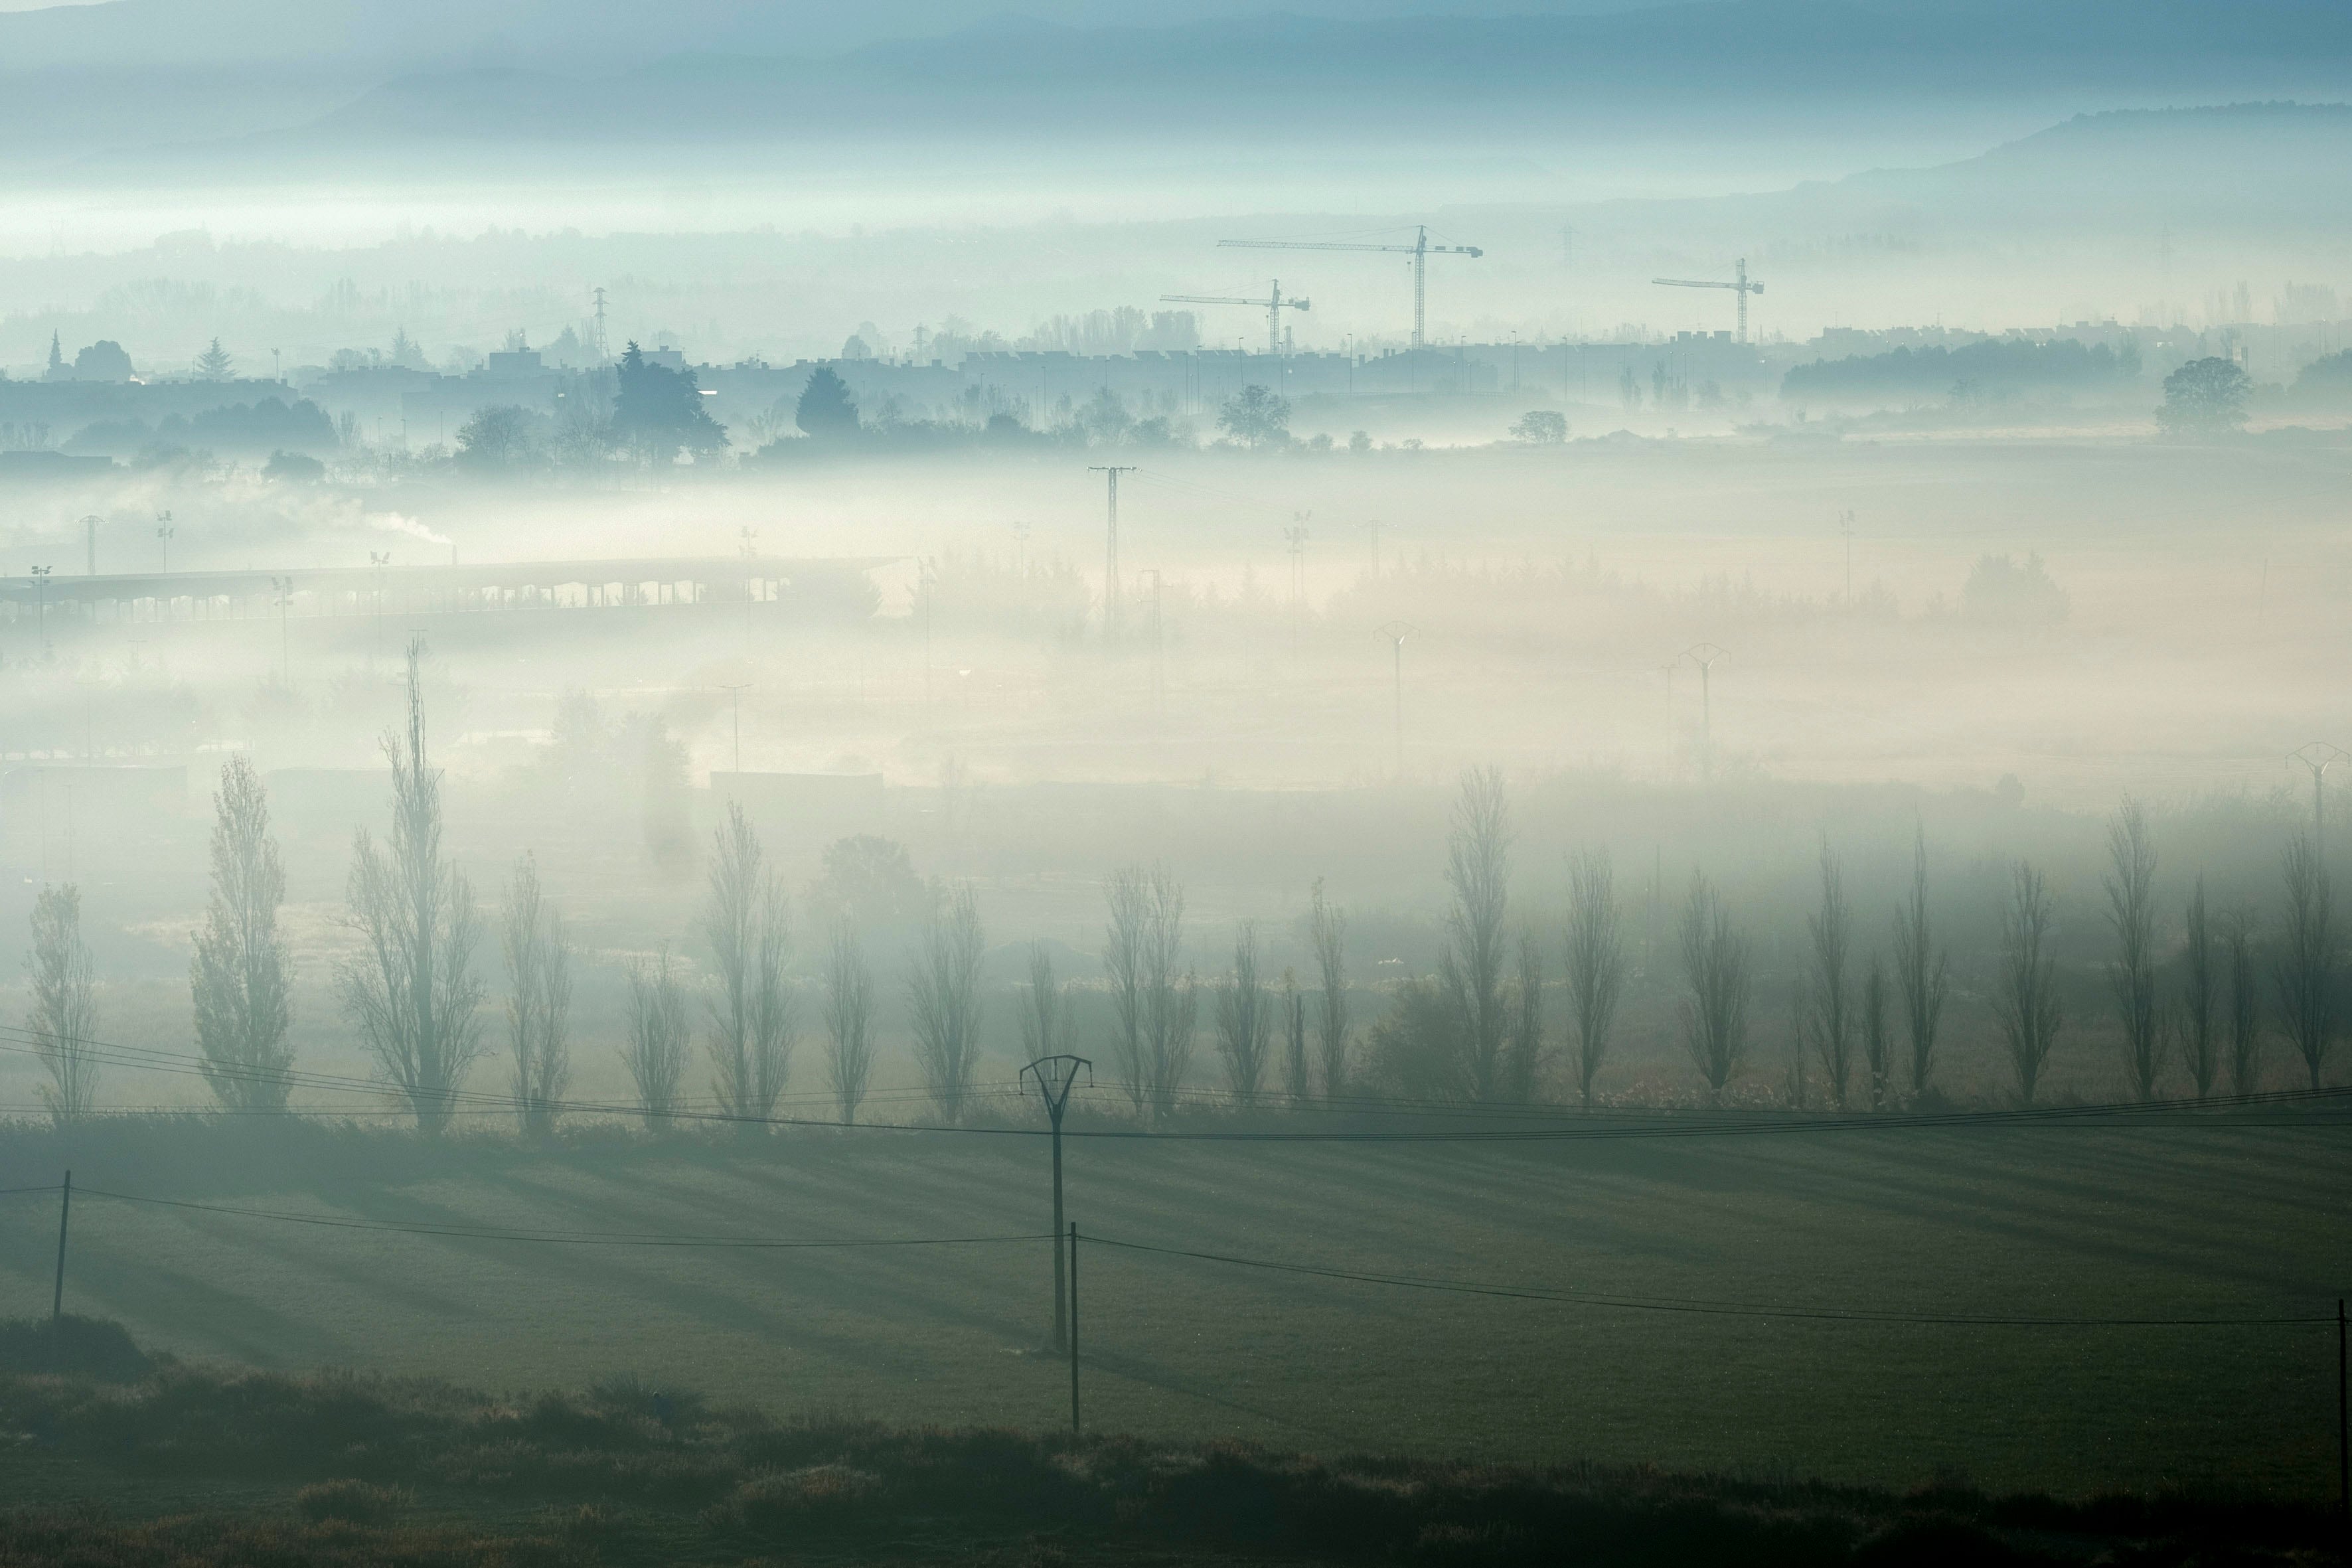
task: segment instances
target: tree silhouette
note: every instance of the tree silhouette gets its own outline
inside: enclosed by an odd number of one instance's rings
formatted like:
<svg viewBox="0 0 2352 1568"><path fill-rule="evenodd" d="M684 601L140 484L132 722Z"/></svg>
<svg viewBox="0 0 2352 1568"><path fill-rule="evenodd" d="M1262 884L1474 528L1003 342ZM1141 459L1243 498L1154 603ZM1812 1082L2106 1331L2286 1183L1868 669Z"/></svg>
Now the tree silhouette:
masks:
<svg viewBox="0 0 2352 1568"><path fill-rule="evenodd" d="M637 343L629 342L617 368L617 392L612 424L614 437L640 461L650 466L671 464L682 449L701 459L725 450L727 431L703 407L695 373L691 369L676 371L647 362Z"/></svg>
<svg viewBox="0 0 2352 1568"><path fill-rule="evenodd" d="M2245 371L2228 358L2209 357L2188 362L2167 376L2163 384L2164 405L2158 412L2158 422L2173 434L2209 434L2235 429L2246 422L2245 404L2252 384Z"/></svg>
<svg viewBox="0 0 2352 1568"><path fill-rule="evenodd" d="M1288 401L1264 386L1251 384L1222 405L1218 420L1220 427L1255 450L1265 445L1280 445L1287 441L1291 409Z"/></svg>
<svg viewBox="0 0 2352 1568"><path fill-rule="evenodd" d="M806 435L816 439L836 439L856 436L860 426L858 408L845 381L828 365L820 365L812 374L798 401L795 412L795 424Z"/></svg>
<svg viewBox="0 0 2352 1568"><path fill-rule="evenodd" d="M223 347L218 337L211 339L207 348L195 358L194 366L199 374L209 380L224 380L229 376L233 364L233 358Z"/></svg>

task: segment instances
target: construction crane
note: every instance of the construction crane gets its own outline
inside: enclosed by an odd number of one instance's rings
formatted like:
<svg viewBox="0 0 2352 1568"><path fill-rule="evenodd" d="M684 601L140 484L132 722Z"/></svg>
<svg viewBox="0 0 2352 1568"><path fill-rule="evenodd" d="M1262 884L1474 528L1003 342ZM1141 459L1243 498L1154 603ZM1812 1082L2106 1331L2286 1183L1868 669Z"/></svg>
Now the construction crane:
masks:
<svg viewBox="0 0 2352 1568"><path fill-rule="evenodd" d="M1409 255L1413 276L1413 309L1412 348L1419 351L1424 344L1425 259L1432 255L1465 255L1475 258L1483 256L1483 250L1477 247L1430 245L1425 226L1416 226L1416 240L1410 245L1346 242L1227 239L1217 242L1220 247L1396 253Z"/></svg>
<svg viewBox="0 0 2352 1568"><path fill-rule="evenodd" d="M1759 282L1751 282L1748 277L1744 257L1736 262L1736 280L1731 282L1657 278L1653 279L1654 285L1736 290L1738 297L1738 342L1744 344L1748 342L1748 295L1763 293L1764 286Z"/></svg>
<svg viewBox="0 0 2352 1568"><path fill-rule="evenodd" d="M1307 298L1286 298L1281 294L1278 279L1271 281L1270 295L1265 299L1177 295L1160 296L1161 302L1249 306L1265 309L1268 318L1268 354L1278 354L1283 351L1279 312L1285 310L1307 311L1312 308Z"/></svg>

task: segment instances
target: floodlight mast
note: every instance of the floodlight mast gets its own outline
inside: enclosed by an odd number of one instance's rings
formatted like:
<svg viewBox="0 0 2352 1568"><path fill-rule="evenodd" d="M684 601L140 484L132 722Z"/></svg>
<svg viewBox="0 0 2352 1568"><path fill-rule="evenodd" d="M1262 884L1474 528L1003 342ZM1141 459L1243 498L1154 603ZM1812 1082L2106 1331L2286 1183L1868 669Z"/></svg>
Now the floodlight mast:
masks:
<svg viewBox="0 0 2352 1568"><path fill-rule="evenodd" d="M1037 1058L1023 1067L1016 1082L1034 1077L1045 1101L1051 1124L1055 1268L1055 1306L1053 1344L1057 1351L1066 1345L1069 1332L1067 1288L1062 1243L1065 1227L1063 1194L1062 1125L1066 1105L1079 1070L1084 1068L1091 1088L1093 1064L1089 1059L1066 1054Z"/></svg>
<svg viewBox="0 0 2352 1568"><path fill-rule="evenodd" d="M1727 651L1711 643L1700 643L1684 651L1680 658L1696 665L1702 674L1702 763L1703 777L1711 781L1713 758L1711 720L1711 670L1713 664L1729 657Z"/></svg>
<svg viewBox="0 0 2352 1568"><path fill-rule="evenodd" d="M2328 743L2315 742L2289 754L2286 761L2301 763L2310 770L2314 787L2314 824L2313 841L2315 860L2324 874L2326 865L2324 843L2324 779L2328 769L2336 763L2352 761L2352 753Z"/></svg>

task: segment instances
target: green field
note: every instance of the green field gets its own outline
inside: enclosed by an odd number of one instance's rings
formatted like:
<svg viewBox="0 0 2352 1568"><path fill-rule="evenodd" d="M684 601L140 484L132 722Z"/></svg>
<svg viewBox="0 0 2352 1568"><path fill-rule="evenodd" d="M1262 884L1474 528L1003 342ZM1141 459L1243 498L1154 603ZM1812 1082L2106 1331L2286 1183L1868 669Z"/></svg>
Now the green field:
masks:
<svg viewBox="0 0 2352 1568"><path fill-rule="evenodd" d="M1083 1341L1088 1426L1172 1439L1233 1435L1287 1449L1540 1461L1580 1459L1901 1487L1957 1476L1995 1489L2251 1489L2317 1499L2334 1492L2336 1332L2327 1328L1991 1328L1716 1316L1418 1291L1093 1247L1082 1253ZM1071 1217L1100 1237L1357 1270L1542 1288L1838 1310L2158 1317L2332 1313L2352 1255L2351 1151L2334 1127L2210 1124L1966 1128L1525 1144L1216 1143L1080 1139L1068 1152ZM341 1364L504 1389L586 1385L624 1373L781 1415L1051 1428L1067 1418L1066 1365L1042 1351L1051 1311L1046 1243L780 1251L573 1245L334 1229L78 1195L67 1294L69 1310L121 1320L146 1345L285 1370ZM78 1187L408 1224L806 1238L992 1236L1045 1230L1047 1153L1041 1139L857 1132L663 1147L593 1135L544 1152L484 1139L434 1151L392 1133L193 1121L97 1123L74 1137L20 1130L0 1161L5 1185L48 1180L70 1158ZM0 1315L47 1311L57 1215L53 1194L0 1198Z"/></svg>

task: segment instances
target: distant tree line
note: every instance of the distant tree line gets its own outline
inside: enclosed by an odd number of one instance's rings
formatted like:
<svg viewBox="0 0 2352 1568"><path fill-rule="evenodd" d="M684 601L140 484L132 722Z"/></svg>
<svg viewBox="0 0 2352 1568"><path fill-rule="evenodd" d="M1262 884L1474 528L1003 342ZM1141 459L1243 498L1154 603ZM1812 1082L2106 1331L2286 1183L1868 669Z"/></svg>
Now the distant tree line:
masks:
<svg viewBox="0 0 2352 1568"><path fill-rule="evenodd" d="M1959 346L1902 347L1878 354L1824 360L1790 367L1782 377L1781 398L1795 403L1865 402L1893 398L1994 397L2042 393L2118 389L2137 384L2143 368L2137 345L2127 341L2121 349L2068 339L2043 342L2000 338Z"/></svg>

